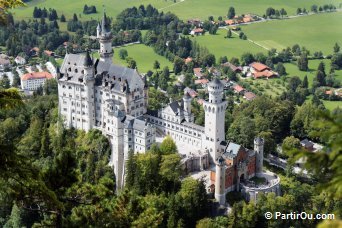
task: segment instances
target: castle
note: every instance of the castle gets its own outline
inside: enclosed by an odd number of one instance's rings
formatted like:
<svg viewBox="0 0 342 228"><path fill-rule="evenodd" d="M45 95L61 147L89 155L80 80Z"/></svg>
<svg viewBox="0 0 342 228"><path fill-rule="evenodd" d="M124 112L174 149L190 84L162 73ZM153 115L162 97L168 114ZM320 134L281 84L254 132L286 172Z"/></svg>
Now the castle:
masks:
<svg viewBox="0 0 342 228"><path fill-rule="evenodd" d="M148 89L146 79L141 76L136 69L130 69L112 63L113 52L112 45L112 35L105 13L97 28L97 38L100 44L100 58L96 60L92 59L88 51L85 55L81 54L71 54L67 53L61 67L58 79L59 113L63 118L66 127L85 130L98 129L110 140L112 152L110 162L114 169L118 190L124 186L125 172L125 163L130 149L137 153L149 150L151 146L156 140L157 135L170 135L177 144L186 144L189 151L181 151L187 155L191 154L197 159L189 159L184 163L189 172L196 170L209 169L210 165L216 164L216 171L212 173L212 179L216 182L215 197L222 205L225 201L225 193L232 190L239 189L239 184L236 180L243 174L247 178L254 176L256 172L262 170L263 150L263 140L259 139L254 151L240 151L241 147L235 144L225 142L225 130L224 126L227 103L223 96L224 85L217 77L208 84L209 99L203 103L205 114L205 127L194 124L194 118L191 112L191 97L186 93L181 101L175 101L160 110L147 110L148 104ZM230 174L235 177L231 179Z"/></svg>

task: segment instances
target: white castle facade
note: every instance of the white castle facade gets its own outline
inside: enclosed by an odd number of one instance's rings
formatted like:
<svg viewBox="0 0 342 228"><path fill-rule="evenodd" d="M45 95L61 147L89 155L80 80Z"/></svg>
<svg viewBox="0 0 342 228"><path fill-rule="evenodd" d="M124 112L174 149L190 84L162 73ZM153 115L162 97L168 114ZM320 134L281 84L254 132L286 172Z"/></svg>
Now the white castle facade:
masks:
<svg viewBox="0 0 342 228"><path fill-rule="evenodd" d="M223 85L220 80L215 79L208 84L209 99L203 103L205 114L205 127L200 126L193 123L194 118L191 112L191 97L186 93L181 101L173 101L166 107L160 110L148 111L148 91L146 79L139 74L136 69L130 69L112 63L113 52L112 45L112 37L107 20L105 13L102 20L97 29L97 37L100 44L100 59L95 60L91 58L88 51L85 55L79 54L66 54L58 78L59 112L63 119L66 127L85 130L98 129L109 138L112 147L111 164L115 170L117 189L123 188L125 173L125 163L130 149L136 152L146 152L156 140L156 134L163 135L170 135L176 143L185 143L191 148L188 154L197 154L183 164L190 171L196 169L208 169L210 164L214 164L230 145L225 142L225 134L224 125L227 103L223 97Z"/></svg>

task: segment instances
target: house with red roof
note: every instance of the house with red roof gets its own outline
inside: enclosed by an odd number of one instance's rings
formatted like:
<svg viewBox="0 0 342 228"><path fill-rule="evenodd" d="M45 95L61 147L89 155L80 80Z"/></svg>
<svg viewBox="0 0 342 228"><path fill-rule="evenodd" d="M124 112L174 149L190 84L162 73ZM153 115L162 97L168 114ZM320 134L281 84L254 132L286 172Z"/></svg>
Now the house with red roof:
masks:
<svg viewBox="0 0 342 228"><path fill-rule="evenodd" d="M224 67L229 67L233 72L238 73L242 72L242 68L240 66L236 66L233 64L229 62L227 62L220 65Z"/></svg>
<svg viewBox="0 0 342 228"><path fill-rule="evenodd" d="M267 65L257 62L252 62L254 63L250 64L252 76L256 79L263 78L268 78L266 79L279 76L278 75L278 74L270 69Z"/></svg>
<svg viewBox="0 0 342 228"><path fill-rule="evenodd" d="M47 79L52 79L53 77L50 73L46 72L30 72L32 73L28 73L21 76L21 88L24 90L28 90L32 91L36 90L40 87L44 85Z"/></svg>
<svg viewBox="0 0 342 228"><path fill-rule="evenodd" d="M197 28L193 29L190 33L190 35L203 35L204 34L204 30L201 28Z"/></svg>
<svg viewBox="0 0 342 228"><path fill-rule="evenodd" d="M239 94L244 92L245 90L243 87L237 84L236 83L233 87L234 92Z"/></svg>
<svg viewBox="0 0 342 228"><path fill-rule="evenodd" d="M254 93L250 92L245 92L243 98L249 101L250 101L256 98L256 95Z"/></svg>
<svg viewBox="0 0 342 228"><path fill-rule="evenodd" d="M198 78L201 79L203 76L202 72L203 72L202 68L193 68L194 75Z"/></svg>
<svg viewBox="0 0 342 228"><path fill-rule="evenodd" d="M187 93L193 98L197 97L198 93L194 90L188 87L187 86L184 90L184 93Z"/></svg>

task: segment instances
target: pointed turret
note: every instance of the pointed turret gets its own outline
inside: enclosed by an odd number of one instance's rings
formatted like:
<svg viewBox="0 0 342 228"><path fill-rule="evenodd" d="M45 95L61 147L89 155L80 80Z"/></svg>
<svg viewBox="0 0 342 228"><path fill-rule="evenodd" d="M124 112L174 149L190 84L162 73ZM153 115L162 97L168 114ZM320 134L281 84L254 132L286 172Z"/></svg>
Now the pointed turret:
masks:
<svg viewBox="0 0 342 228"><path fill-rule="evenodd" d="M93 61L90 56L89 50L86 51L86 56L84 60L84 66L89 67L91 67L93 65Z"/></svg>
<svg viewBox="0 0 342 228"><path fill-rule="evenodd" d="M112 35L110 29L110 25L107 17L105 11L101 22L101 27L99 27L98 34L98 39L100 43L100 61L103 61L111 64L113 55L112 42Z"/></svg>

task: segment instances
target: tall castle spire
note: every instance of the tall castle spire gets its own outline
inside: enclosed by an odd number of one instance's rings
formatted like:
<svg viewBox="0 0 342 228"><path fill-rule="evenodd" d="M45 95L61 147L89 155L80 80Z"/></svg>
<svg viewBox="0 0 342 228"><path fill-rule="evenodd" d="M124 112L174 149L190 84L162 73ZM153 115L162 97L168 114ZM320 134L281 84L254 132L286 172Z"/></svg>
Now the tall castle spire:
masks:
<svg viewBox="0 0 342 228"><path fill-rule="evenodd" d="M112 62L113 53L112 44L112 34L110 28L110 24L105 12L105 9L103 15L101 22L102 23L98 25L97 30L97 35L99 40L100 46L100 61L102 61L110 63Z"/></svg>

